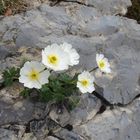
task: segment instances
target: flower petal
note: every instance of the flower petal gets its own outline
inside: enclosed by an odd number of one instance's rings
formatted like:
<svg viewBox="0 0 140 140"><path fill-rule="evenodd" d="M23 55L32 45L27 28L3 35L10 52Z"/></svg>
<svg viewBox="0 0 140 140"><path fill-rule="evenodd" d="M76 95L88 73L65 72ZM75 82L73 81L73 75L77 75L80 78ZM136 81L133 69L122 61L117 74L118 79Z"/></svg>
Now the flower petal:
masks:
<svg viewBox="0 0 140 140"><path fill-rule="evenodd" d="M21 69L20 71L20 75L27 75L28 72L31 71L30 62L28 60Z"/></svg>
<svg viewBox="0 0 140 140"><path fill-rule="evenodd" d="M94 91L95 91L95 89L94 84L91 84L88 88L88 92L91 93Z"/></svg>
<svg viewBox="0 0 140 140"><path fill-rule="evenodd" d="M33 68L39 72L43 71L45 68L45 66L41 63L36 61L32 61L30 62L31 68Z"/></svg>
<svg viewBox="0 0 140 140"><path fill-rule="evenodd" d="M77 82L77 86L82 93L87 93L87 90L82 86L80 82Z"/></svg>
<svg viewBox="0 0 140 140"><path fill-rule="evenodd" d="M96 59L97 63L98 61L103 59L104 58L104 54L96 54Z"/></svg>
<svg viewBox="0 0 140 140"><path fill-rule="evenodd" d="M110 63L108 62L108 59L104 57L104 55L103 54L96 54L96 61L97 61L97 64L99 68L102 72L105 72L105 73L111 73ZM101 67L99 66L100 65L100 63L104 62L104 67ZM101 62L101 61L103 61Z"/></svg>
<svg viewBox="0 0 140 140"><path fill-rule="evenodd" d="M42 51L42 62L46 67L55 71L59 71L68 69L68 66L70 62L69 59L68 55L60 46L56 44L52 44L52 45L47 47L43 50ZM50 60L49 62L48 57L51 55L55 56L59 59L58 60L57 64L50 63Z"/></svg>
<svg viewBox="0 0 140 140"><path fill-rule="evenodd" d="M25 85L23 86L30 88L35 88L39 89L43 86L37 81L31 81L23 84Z"/></svg>
<svg viewBox="0 0 140 140"><path fill-rule="evenodd" d="M103 71L107 73L111 73L111 69L108 67L103 70Z"/></svg>
<svg viewBox="0 0 140 140"><path fill-rule="evenodd" d="M79 63L79 59L80 57L76 50L73 48L72 49L72 45L65 42L64 43L60 45L65 52L67 52L70 58L70 64L68 65L72 66L77 65Z"/></svg>
<svg viewBox="0 0 140 140"><path fill-rule="evenodd" d="M41 74L40 72L40 77L39 81L41 84L45 84L48 83L48 79L50 75L50 72L47 70L43 71Z"/></svg>
<svg viewBox="0 0 140 140"><path fill-rule="evenodd" d="M88 93L86 92L92 93L95 89L93 82L94 82L94 76L92 75L87 71L83 71L82 73L78 75L78 79L77 86L82 93ZM82 80L87 81L89 82L86 84L86 85L81 83L84 81Z"/></svg>
<svg viewBox="0 0 140 140"><path fill-rule="evenodd" d="M19 78L19 82L21 83L25 83L29 82L29 78L27 76L21 75Z"/></svg>
<svg viewBox="0 0 140 140"><path fill-rule="evenodd" d="M25 87L31 88L35 88L40 89L42 85L42 84L39 80L41 76L40 71L42 74L45 68L45 66L39 62L35 61L31 61L30 63L28 60L28 63L27 61L21 69L20 72L19 82L23 83Z"/></svg>

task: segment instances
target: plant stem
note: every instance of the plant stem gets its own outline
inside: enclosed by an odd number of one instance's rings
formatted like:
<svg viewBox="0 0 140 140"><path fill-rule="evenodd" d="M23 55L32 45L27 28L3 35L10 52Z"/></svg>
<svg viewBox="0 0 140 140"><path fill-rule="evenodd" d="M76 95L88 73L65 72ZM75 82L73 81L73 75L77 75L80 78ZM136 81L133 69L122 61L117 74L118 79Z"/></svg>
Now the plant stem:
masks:
<svg viewBox="0 0 140 140"><path fill-rule="evenodd" d="M20 78L18 77L13 77L14 80L18 80Z"/></svg>
<svg viewBox="0 0 140 140"><path fill-rule="evenodd" d="M96 70L97 69L99 68L97 67L94 68L88 72L92 72Z"/></svg>
<svg viewBox="0 0 140 140"><path fill-rule="evenodd" d="M74 81L70 82L70 84L76 84L77 80L72 80Z"/></svg>

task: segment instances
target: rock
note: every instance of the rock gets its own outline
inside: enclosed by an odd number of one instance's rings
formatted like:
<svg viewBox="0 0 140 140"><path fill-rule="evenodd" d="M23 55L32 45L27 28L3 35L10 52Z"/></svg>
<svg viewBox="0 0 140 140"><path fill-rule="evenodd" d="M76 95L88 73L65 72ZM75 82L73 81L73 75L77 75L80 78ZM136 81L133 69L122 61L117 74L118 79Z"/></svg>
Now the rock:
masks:
<svg viewBox="0 0 140 140"><path fill-rule="evenodd" d="M69 118L70 120L70 115L68 111L64 106L60 112L59 113L59 109L55 106L56 107L52 108L49 114L50 118L55 121L55 122L59 124L63 127L68 124Z"/></svg>
<svg viewBox="0 0 140 140"><path fill-rule="evenodd" d="M13 133L15 132L9 130L3 129L0 128L0 139L3 140L18 140L17 136Z"/></svg>
<svg viewBox="0 0 140 140"><path fill-rule="evenodd" d="M100 100L93 96L94 95L87 94L85 96L84 94L81 98L80 102L79 102L77 107L71 112L70 117L69 124L71 124L73 126L77 126L85 122L86 122L91 119L95 117L97 112L98 112L101 106L101 104Z"/></svg>
<svg viewBox="0 0 140 140"><path fill-rule="evenodd" d="M30 47L23 47L23 46L18 49L13 46L10 47L12 48L8 47L11 49L8 49L9 54L7 54L6 59L4 59L0 60L0 69L1 67L0 72L2 73L5 69L13 67L19 67L26 61L36 60L37 61L41 61L41 50L38 48L31 49Z"/></svg>
<svg viewBox="0 0 140 140"><path fill-rule="evenodd" d="M61 131L57 133L58 136L66 140L86 140L84 139L79 135L81 134L77 134L71 131L70 131L63 129Z"/></svg>
<svg viewBox="0 0 140 140"><path fill-rule="evenodd" d="M99 112L102 106L101 102L98 98L91 94L85 94L81 96L81 99L77 107L69 113L64 107L63 113L60 113L55 107L50 110L50 106L43 103L36 102L33 97L31 100L21 98L18 93L23 89L23 85L15 83L12 87L4 88L0 90L0 139L5 140L16 139L27 140L35 140L39 139L44 140L48 139L53 140L59 139L59 137L68 140L132 140L139 140L140 136L139 132L140 128L140 123L139 119L140 111L140 99L133 99L137 96L138 98L140 87L140 66L138 65L140 62L140 25L138 25L136 21L115 15L120 14L124 15L131 4L130 0L106 0L84 0L86 1L77 0L83 4L72 2L62 2L58 5L52 7L46 4L41 5L38 9L29 10L23 14L3 18L0 22L0 48L0 76L2 77L1 73L6 69L13 66L18 67L26 60L41 60L41 49L52 43L58 43L67 42L72 44L75 49L80 53L80 62L78 66L73 67L76 72L82 69L87 70L97 67L96 60L96 53L103 53L110 61L112 73L110 74L104 74L98 69L93 72L95 76L95 81L97 85L103 88L102 95L111 103L121 103L123 107L119 107L112 110L108 108L103 112Z"/></svg>
<svg viewBox="0 0 140 140"><path fill-rule="evenodd" d="M23 137L22 136L22 140L37 140L37 138L31 133L25 133Z"/></svg>
<svg viewBox="0 0 140 140"><path fill-rule="evenodd" d="M5 125L10 123L23 124L27 124L30 120L35 119L39 119L37 118L43 117L45 116L44 112L45 108L46 105L42 103L41 105L37 102L38 103L34 103L33 100L24 99L20 96L20 92L23 90L23 86L20 85L22 84L14 83L15 84L11 87L8 87L1 90L0 91L0 104L1 108L0 113L0 125ZM4 118L6 119L3 119Z"/></svg>
<svg viewBox="0 0 140 140"><path fill-rule="evenodd" d="M139 43L140 33L139 35L140 26L133 20L117 16L104 15L97 10L98 5L96 8L84 6L78 6L76 3L72 8L69 3L66 7L60 6L62 7L51 7L47 5L43 5L37 10L33 10L26 12L23 22L17 23L16 44L17 47L26 46L38 47L42 48L45 47L49 44L54 43L61 43L65 41L72 44L76 48L80 54L80 61L79 68L81 68L89 70L97 66L95 59L96 53L104 53L106 57L108 57L111 63L112 67L112 74L100 76L101 74L97 72L95 75L97 84L104 87L104 97L112 103L121 103L125 104L130 102L133 98L139 94L139 73L140 67L136 64L140 61L138 56L140 55L139 47ZM8 24L10 29L15 28L14 20L13 24ZM134 72L136 74L132 77L129 76ZM124 56L122 53L127 51L127 52ZM89 11L94 11L89 14L88 15ZM76 7L76 10L74 11L74 6ZM115 6L117 2L121 5L117 0ZM19 17L16 18L19 19Z"/></svg>
<svg viewBox="0 0 140 140"><path fill-rule="evenodd" d="M8 49L2 46L0 46L0 60L4 59L9 56L10 56L11 53L10 52Z"/></svg>
<svg viewBox="0 0 140 140"><path fill-rule="evenodd" d="M83 3L88 6L93 7L94 7L99 10L104 14L110 14L108 15L114 14L114 15L119 13L125 15L123 14L127 13L122 11L127 11L127 7L131 6L131 1L129 0L122 0L124 1L115 0L111 1L113 0L83 0L85 1L81 0L74 0L72 1L77 1Z"/></svg>
<svg viewBox="0 0 140 140"><path fill-rule="evenodd" d="M20 99L20 97L19 93L23 90L23 86L20 86L22 85L18 83L14 83L12 87L2 88L4 89L0 90L0 98L1 100L0 101L7 103L7 104L12 103L10 104L15 104L16 106L16 102L14 101L18 101L15 99Z"/></svg>
<svg viewBox="0 0 140 140"><path fill-rule="evenodd" d="M115 109L111 111L112 110L106 110L103 114L99 114L96 118L90 120L89 122L75 128L74 129L73 131L76 133L81 135L84 139L89 140L104 140L105 137L108 140L120 140L118 139L125 140L123 139L128 140L130 139L133 140L139 139L140 137L139 131L140 125L139 121L137 119L140 113L139 107L140 105L140 99L137 99L134 103L124 108Z"/></svg>
<svg viewBox="0 0 140 140"><path fill-rule="evenodd" d="M50 136L46 138L48 139L46 140L60 140L54 137Z"/></svg>
<svg viewBox="0 0 140 140"><path fill-rule="evenodd" d="M140 72L139 74L140 67L136 64L140 61L139 56L140 52L138 44L140 35L139 36L137 31L134 36L133 30L134 31L140 27L139 25L137 25L133 28L129 29L129 30L133 31L129 34L128 35L128 30L126 32L126 28L122 28L124 29L124 32L120 31L111 36L105 41L104 46L100 47L96 50L102 49L104 53L110 60L112 67L112 74L110 75L103 75L97 71L95 75L97 82L98 85L103 87L104 89L104 97L112 103L117 103L119 102L125 104L129 103L135 96L139 94L139 92L138 92L140 88L139 83L139 78ZM126 27L128 23L130 23L129 27L130 26L135 23L130 21L131 22L126 23L125 21ZM124 55L124 52L128 52L126 53ZM131 74L132 75L134 76L132 78ZM135 35L135 40L134 38Z"/></svg>
<svg viewBox="0 0 140 140"><path fill-rule="evenodd" d="M8 133L9 138L10 137L14 137L13 138L12 140L14 139L15 140L17 137L17 139L21 139L23 136L25 132L26 127L22 125L17 125L13 123L12 125L8 124L4 126L1 126L0 131L0 135L1 133L1 131L5 131L5 130L10 133ZM4 138L4 135L8 135L7 134L4 134L3 136Z"/></svg>
<svg viewBox="0 0 140 140"><path fill-rule="evenodd" d="M20 122L22 124L26 123L30 120L31 120L33 115L32 114L34 110L33 111L34 107L33 109L33 104L27 101L22 101L20 104L20 102L16 104L14 104L14 106L11 104L9 104L3 101L0 101L1 110L0 113L0 125L3 125L11 123L18 123ZM6 119L3 119L4 118Z"/></svg>

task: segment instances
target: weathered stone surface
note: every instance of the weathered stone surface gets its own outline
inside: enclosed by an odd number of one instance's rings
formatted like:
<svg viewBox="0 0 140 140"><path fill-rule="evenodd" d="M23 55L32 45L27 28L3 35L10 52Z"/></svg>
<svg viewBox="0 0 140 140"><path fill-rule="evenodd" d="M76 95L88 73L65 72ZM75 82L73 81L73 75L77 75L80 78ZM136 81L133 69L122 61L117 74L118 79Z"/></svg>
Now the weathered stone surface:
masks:
<svg viewBox="0 0 140 140"><path fill-rule="evenodd" d="M138 118L138 117L140 113L140 99L137 99L135 102L128 106L124 108L119 108L112 110L107 110L102 114L97 115L94 119L92 119L86 123L80 126L77 126L74 130L73 129L74 133L80 134L85 140L104 140L105 138L108 140L136 140L140 139L139 129L140 127L140 122Z"/></svg>
<svg viewBox="0 0 140 140"><path fill-rule="evenodd" d="M52 43L61 43L65 41L71 43L76 48L80 55L80 64L75 69L82 69L90 70L97 66L95 59L97 53L104 53L111 63L112 74L102 74L98 69L93 72L95 76L96 84L103 88L103 96L111 103L119 103L126 104L132 101L134 97L138 95L140 90L140 46L140 26L133 20L118 16L114 16L117 14L123 14L127 11L126 8L131 5L130 0L120 1L122 0L101 0L93 0L79 1L84 4L68 2L63 2L59 5L52 7L46 4L44 4L37 9L35 9L28 11L23 14L4 18L0 22L0 46L9 46L7 47L0 47L0 81L2 71L8 67L15 66L19 66L25 60L41 60L41 49ZM121 108L119 107L115 109L111 110L109 108L101 114L97 113L102 105L100 100L93 95L87 94L82 96L79 104L70 114L65 108L63 113L59 114L56 108L51 108L52 110L45 104L37 103L30 100L25 100L20 97L19 92L24 88L16 83L12 88L5 88L0 91L0 139L5 140L15 140L19 139L24 140L55 140L59 137L68 140L120 140L140 140L140 133L139 135L140 126L139 118L140 112L140 99L136 99L130 104ZM66 126L68 125L74 128L70 131ZM13 56L10 56L11 51ZM47 136L48 134L52 136Z"/></svg>
<svg viewBox="0 0 140 140"><path fill-rule="evenodd" d="M129 0L122 0L124 1L120 0L77 0L78 1L82 3L86 3L85 4L90 6L93 7L94 7L99 10L104 14L104 13L107 14L116 14L120 13L121 14L125 14L125 11L127 11L127 7L131 6L131 1ZM75 1L76 1L76 0L72 0Z"/></svg>
<svg viewBox="0 0 140 140"><path fill-rule="evenodd" d="M25 136L22 137L22 140L37 140L37 138L31 133L27 133L23 135Z"/></svg>
<svg viewBox="0 0 140 140"><path fill-rule="evenodd" d="M81 136L79 135L81 134L77 134L73 132L63 129L61 131L57 133L58 136L66 140L86 140Z"/></svg>
<svg viewBox="0 0 140 140"><path fill-rule="evenodd" d="M112 74L106 75L101 76L101 73L96 72L96 81L99 86L104 87L104 97L112 103L116 103L120 102L125 104L131 101L135 96L139 94L140 85L139 84L139 73L140 69L139 65L137 65L140 61L139 57L140 53L139 49L140 37L140 32L139 34L140 27L135 21L117 16L112 16L106 15L102 16L102 14L92 7L80 6L74 5L78 8L72 12L70 11L74 9L74 7L59 7L51 7L47 5L43 5L37 10L33 10L29 11L25 14L24 21L18 23L17 29L17 33L16 44L18 47L23 46L41 47L45 47L49 44L54 43L61 43L65 41L70 43L77 49L81 56L80 61L79 67L86 69L91 69L97 66L95 60L96 53L104 53L106 57L108 57L112 65ZM12 25L9 24L10 28L15 28L14 24ZM16 23L19 17L18 15L14 23ZM91 9L94 11L87 15ZM20 23L25 23L24 26ZM133 78L131 75L134 73Z"/></svg>
<svg viewBox="0 0 140 140"><path fill-rule="evenodd" d="M24 101L15 103L14 105L6 103L2 101L0 101L1 110L0 113L0 125L3 125L13 123L17 123L21 122L22 123L20 124L25 123L32 119L33 117L33 110L34 112L33 104L29 103L31 102Z"/></svg>
<svg viewBox="0 0 140 140"><path fill-rule="evenodd" d="M55 121L55 122L59 124L63 127L68 124L69 118L70 120L70 115L68 111L64 106L61 110L56 107L54 108L52 108L49 114L50 118Z"/></svg>
<svg viewBox="0 0 140 140"><path fill-rule="evenodd" d="M54 137L50 136L46 138L48 139L46 140L60 140Z"/></svg>
<svg viewBox="0 0 140 140"><path fill-rule="evenodd" d="M70 115L71 115L70 117L69 124L73 124L71 125L75 126L79 125L93 118L97 113L100 110L101 104L100 100L93 96L94 95L87 94L82 96L80 101L77 107L72 111Z"/></svg>
<svg viewBox="0 0 140 140"><path fill-rule="evenodd" d="M9 130L4 129L0 129L0 139L3 140L18 140L17 136L14 134L15 133Z"/></svg>
<svg viewBox="0 0 140 140"><path fill-rule="evenodd" d="M1 46L0 47L0 59L4 59L10 55L10 53L5 47Z"/></svg>

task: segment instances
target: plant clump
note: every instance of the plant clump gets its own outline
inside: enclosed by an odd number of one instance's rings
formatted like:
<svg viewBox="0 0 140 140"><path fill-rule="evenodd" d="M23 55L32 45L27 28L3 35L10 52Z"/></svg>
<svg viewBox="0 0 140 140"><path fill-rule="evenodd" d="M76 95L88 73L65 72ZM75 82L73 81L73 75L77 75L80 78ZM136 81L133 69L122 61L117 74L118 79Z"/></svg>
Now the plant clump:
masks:
<svg viewBox="0 0 140 140"><path fill-rule="evenodd" d="M73 109L77 104L79 100L80 95L88 93L92 94L92 93L96 92L96 80L93 73L98 67L100 71L100 72L106 74L111 74L111 67L108 59L102 54L96 54L96 59L97 67L89 71L83 69L80 73L76 73L72 75L68 72L69 68L75 65L79 64L80 58L80 56L77 51L73 48L71 44L65 42L59 45L55 43L51 45L49 45L44 49L42 51L42 62L34 61L26 61L21 67L16 69L14 67L4 71L3 74L4 83L2 83L6 86L11 86L14 81L17 80L24 85L24 89L20 94L24 97L32 97L29 95L37 93L37 98L41 101L49 103L47 102L52 102L56 104L66 105L64 106L68 108L69 111L69 109Z"/></svg>

